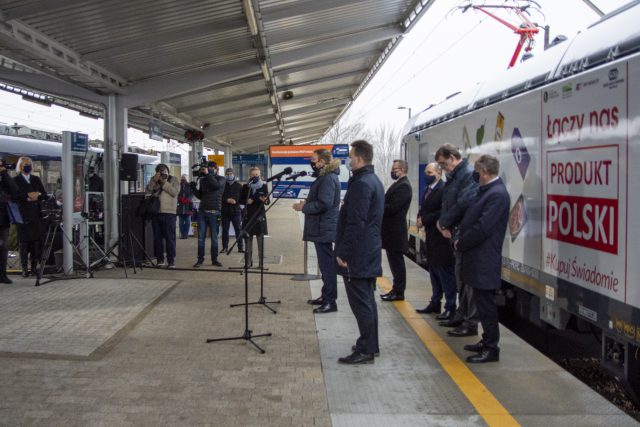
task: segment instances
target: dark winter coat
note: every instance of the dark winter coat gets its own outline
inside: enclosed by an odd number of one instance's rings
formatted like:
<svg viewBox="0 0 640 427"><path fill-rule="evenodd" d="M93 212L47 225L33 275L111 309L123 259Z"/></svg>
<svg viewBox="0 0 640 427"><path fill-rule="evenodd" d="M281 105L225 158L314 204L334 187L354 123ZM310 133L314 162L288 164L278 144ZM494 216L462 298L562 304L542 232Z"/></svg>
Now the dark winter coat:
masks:
<svg viewBox="0 0 640 427"><path fill-rule="evenodd" d="M189 182L180 182L180 190L178 195L177 215L192 215L193 211L192 201L193 193Z"/></svg>
<svg viewBox="0 0 640 427"><path fill-rule="evenodd" d="M102 178L100 177L96 174L94 174L94 175L88 178L88 191L93 192L104 192L104 184Z"/></svg>
<svg viewBox="0 0 640 427"><path fill-rule="evenodd" d="M453 266L455 263L451 241L443 236L436 225L441 213L442 197L445 184L441 179L426 197L428 187L422 197L422 202L418 216L421 220L425 230L426 240L427 262L427 267L438 267Z"/></svg>
<svg viewBox="0 0 640 427"><path fill-rule="evenodd" d="M442 199L442 209L439 220L442 227L454 231L462 219L466 210L470 204L475 198L478 192L478 184L472 179L473 167L468 163L467 159L463 159L447 178Z"/></svg>
<svg viewBox="0 0 640 427"><path fill-rule="evenodd" d="M382 248L391 251L400 251L405 252L408 247L408 234L407 213L411 204L412 194L412 188L407 176L397 179L388 189L385 195L384 213L382 225Z"/></svg>
<svg viewBox="0 0 640 427"><path fill-rule="evenodd" d="M4 227L8 227L10 225L10 221L8 213L8 203L17 191L17 186L6 170L0 173L0 228Z"/></svg>
<svg viewBox="0 0 640 427"><path fill-rule="evenodd" d="M271 202L268 198L264 203L257 198L253 198L251 194L251 190L249 184L243 184L240 200L240 204L247 206L244 211L243 228L247 227L246 230L249 235L264 235L268 234L265 204L266 206ZM260 191L265 195L270 194L266 182ZM252 204L247 203L251 197L254 201Z"/></svg>
<svg viewBox="0 0 640 427"><path fill-rule="evenodd" d="M39 177L32 174L28 183L22 174L18 174L14 179L17 189L14 200L18 203L23 222L24 223L18 226L18 237L20 242L36 241L42 239L43 225L43 221L41 215L41 209L40 202L47 199L47 193ZM41 192L38 201L33 202L27 200L29 192Z"/></svg>
<svg viewBox="0 0 640 427"><path fill-rule="evenodd" d="M220 212L222 208L222 195L226 181L224 177L210 173L199 178L199 188L196 186L192 187L193 193L200 201L199 210L202 211L209 211L214 210Z"/></svg>
<svg viewBox="0 0 640 427"><path fill-rule="evenodd" d="M224 188L222 198L222 215L232 216L240 213L240 200L242 189L242 185L236 180L234 180L233 183L226 182ZM227 203L227 199L234 199L236 202L236 204L231 204Z"/></svg>
<svg viewBox="0 0 640 427"><path fill-rule="evenodd" d="M334 159L331 163L320 170L320 174L317 179L313 182L302 211L305 215L305 219L303 236L303 240L315 242L335 242L335 237L340 203L341 185L339 180L340 166L340 160Z"/></svg>
<svg viewBox="0 0 640 427"><path fill-rule="evenodd" d="M475 288L487 290L500 288L501 284L502 247L507 227L510 203L510 198L506 188L501 179L480 187L476 201L469 206L460 225L459 234L457 241L457 250L462 253L462 273L464 282Z"/></svg>
<svg viewBox="0 0 640 427"><path fill-rule="evenodd" d="M381 256L381 229L384 210L384 188L379 178L375 175L373 166L369 165L354 171L350 179L342 208L340 209L336 236L335 255L348 263L348 269L339 267L339 274L353 278L374 278L382 275Z"/></svg>

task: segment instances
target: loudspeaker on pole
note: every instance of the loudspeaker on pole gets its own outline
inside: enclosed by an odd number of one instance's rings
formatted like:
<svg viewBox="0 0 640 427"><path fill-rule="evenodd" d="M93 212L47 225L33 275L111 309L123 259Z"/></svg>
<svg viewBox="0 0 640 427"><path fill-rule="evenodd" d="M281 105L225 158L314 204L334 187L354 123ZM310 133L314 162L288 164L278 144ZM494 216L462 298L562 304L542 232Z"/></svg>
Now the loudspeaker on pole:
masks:
<svg viewBox="0 0 640 427"><path fill-rule="evenodd" d="M138 155L134 153L122 153L120 161L120 181L137 181Z"/></svg>

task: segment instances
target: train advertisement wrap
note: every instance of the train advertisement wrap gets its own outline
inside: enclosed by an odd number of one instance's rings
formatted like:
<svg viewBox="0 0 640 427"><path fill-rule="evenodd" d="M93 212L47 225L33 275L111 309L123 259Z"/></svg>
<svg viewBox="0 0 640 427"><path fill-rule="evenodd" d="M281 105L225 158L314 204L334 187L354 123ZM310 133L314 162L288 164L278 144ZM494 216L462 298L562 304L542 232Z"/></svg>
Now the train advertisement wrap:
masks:
<svg viewBox="0 0 640 427"><path fill-rule="evenodd" d="M544 271L619 301L626 302L625 257L626 233L626 167L622 161L627 158L627 116L626 63L620 63L549 87L542 91L542 134L544 165L544 234L543 245Z"/></svg>
<svg viewBox="0 0 640 427"><path fill-rule="evenodd" d="M434 153L443 143L452 143L461 148L471 164L482 154L492 154L500 159L500 175L509 191L511 202L508 228L503 247L503 278L549 301L563 304L568 285L588 290L609 299L636 307L640 306L640 290L627 284L640 281L640 269L628 262L627 253L635 254L640 226L636 218L628 213L640 210L637 194L628 193L628 182L640 182L640 170L627 167L640 158L638 90L632 80L640 78L640 60L635 58L629 61L621 61L490 105L406 136L405 140L409 154L419 152L419 156L408 156L412 180L419 185L424 164L434 160ZM577 303L580 313L595 322L599 317L595 312ZM411 208L412 216L417 211L420 195ZM589 297L594 310L599 303ZM556 294L562 282L563 295Z"/></svg>

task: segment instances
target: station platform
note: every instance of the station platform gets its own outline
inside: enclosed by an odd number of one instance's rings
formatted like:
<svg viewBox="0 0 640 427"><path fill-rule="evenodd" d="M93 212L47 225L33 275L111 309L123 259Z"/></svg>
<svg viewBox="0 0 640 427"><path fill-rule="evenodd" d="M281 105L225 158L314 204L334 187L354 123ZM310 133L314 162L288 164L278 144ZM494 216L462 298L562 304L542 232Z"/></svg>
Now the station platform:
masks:
<svg viewBox="0 0 640 427"><path fill-rule="evenodd" d="M290 276L303 272L302 217L291 209L290 203L281 201L268 213L269 236L265 241L268 274L264 275L264 294L277 314L259 304L249 306L249 328L256 334L272 333L254 340L266 352L262 354L245 339L208 343L205 339L242 336L245 329L244 307L230 308L230 304L244 302L244 275L226 268L241 266L242 254L220 255L224 268L215 268L205 263L199 271L190 269L196 258L197 239L178 240L177 270L145 268L125 277L123 269L101 270L91 279L63 280L34 287L35 279L11 276L15 283L0 288L0 425L73 425L348 426L603 426L634 426L638 423L503 327L500 362L476 366L465 365L463 345L476 342L478 338L450 338L432 317L414 312L426 304L430 293L427 273L408 260L408 287L405 302L378 302L381 354L371 365L349 366L337 364L337 358L349 354L357 336L357 327L340 280L337 313L314 315L306 300L320 295L321 280L292 281ZM260 296L260 274L249 273L249 302L257 302ZM307 268L315 273L316 263L311 245ZM390 287L389 276L377 281L381 292Z"/></svg>

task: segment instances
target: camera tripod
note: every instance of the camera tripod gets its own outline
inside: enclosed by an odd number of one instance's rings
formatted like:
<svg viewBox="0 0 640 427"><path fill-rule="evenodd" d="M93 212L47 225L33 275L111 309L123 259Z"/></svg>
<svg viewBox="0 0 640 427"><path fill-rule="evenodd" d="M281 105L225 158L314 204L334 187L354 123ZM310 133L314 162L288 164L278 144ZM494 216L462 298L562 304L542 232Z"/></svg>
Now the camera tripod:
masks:
<svg viewBox="0 0 640 427"><path fill-rule="evenodd" d="M85 278L93 278L93 273L89 266L85 263L81 253L75 244L74 246L72 237L67 235L59 219L54 219L49 221L43 244L39 265L37 271L35 286L40 286L44 284L59 280L63 280L83 278L79 276L71 277L63 277L50 276L46 282L40 282L44 274L45 265L51 254L53 248L54 240L59 230L63 237L63 238L70 242L76 255L77 255L86 271Z"/></svg>

